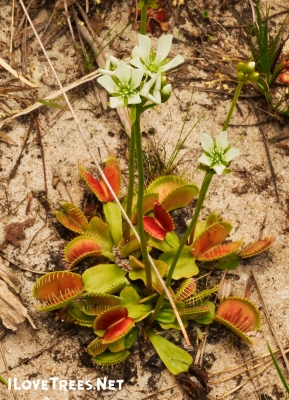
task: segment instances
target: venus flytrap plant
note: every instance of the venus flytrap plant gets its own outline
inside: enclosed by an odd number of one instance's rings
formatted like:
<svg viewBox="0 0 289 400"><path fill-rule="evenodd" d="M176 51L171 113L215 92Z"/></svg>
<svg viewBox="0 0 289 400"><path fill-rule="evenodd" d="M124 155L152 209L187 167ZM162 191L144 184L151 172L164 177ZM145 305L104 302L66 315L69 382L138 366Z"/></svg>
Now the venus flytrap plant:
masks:
<svg viewBox="0 0 289 400"><path fill-rule="evenodd" d="M128 107L131 123L128 194L125 200L127 214L133 225L127 223L123 226L120 209L117 203L121 184L120 168L116 159L112 158L106 161L101 180L96 178L82 166L78 166L80 174L103 205L103 215L88 220L78 207L68 203L62 203L63 211L56 211L57 220L77 235L65 248L65 258L72 268L87 257L96 257L99 264L85 270L82 275L68 271L54 272L38 279L33 288L33 294L40 303L39 309L46 312L60 308L59 319L92 328L98 337L87 347L96 365L114 365L126 359L138 333L136 323L143 321L146 326L156 322L164 329L182 329L191 319L203 324L210 324L215 316L215 307L208 297L219 289L218 285L197 293L194 277L199 271L197 262L205 265L232 257L245 257L257 254L270 246L273 241L270 237L255 243L237 253L242 241L224 242L232 228L231 224L211 214L205 224L198 222L199 214L213 176L231 172L228 168L232 160L239 155L239 150L232 148L227 139L227 128L243 84L256 78L253 63L238 65L239 84L222 132L213 140L208 134L201 134L201 142L205 153L199 158L199 167L205 174L193 217L187 230L181 240L176 236L174 221L168 213L177 208L186 207L198 193L198 188L181 177L167 176L156 179L145 191L144 180L142 137L140 126L141 116L144 111L168 100L172 89L165 76L166 71L179 65L184 61L183 56L176 56L171 60L167 58L172 42L172 35L166 35L159 39L156 50L152 49L151 39L139 34L139 44L133 51L130 65L113 57L109 58L98 81L110 94L110 108ZM150 326L146 334L169 370L174 374L187 371L192 360L190 355L156 334ZM225 318L220 307L218 320L239 333L243 320L233 329L231 325L236 315L231 316L231 304L227 305ZM147 6L152 6L152 1L143 0L138 4L142 11L142 25ZM162 252L157 261L148 256L152 246ZM137 161L138 189L134 194L134 170L135 156ZM249 312L244 305L241 311L242 318L250 318ZM168 288L164 292L164 279ZM257 322L249 325L257 328ZM138 285L139 280L145 285Z"/></svg>

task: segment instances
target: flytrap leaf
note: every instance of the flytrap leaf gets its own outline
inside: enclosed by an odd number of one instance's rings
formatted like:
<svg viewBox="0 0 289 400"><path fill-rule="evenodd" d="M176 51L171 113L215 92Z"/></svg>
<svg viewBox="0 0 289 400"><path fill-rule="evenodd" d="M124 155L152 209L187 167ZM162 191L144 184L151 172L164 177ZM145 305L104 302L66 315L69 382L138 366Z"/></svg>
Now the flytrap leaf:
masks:
<svg viewBox="0 0 289 400"><path fill-rule="evenodd" d="M90 295L86 296L80 307L83 312L88 315L91 315L96 316L100 314L110 308L121 304L121 299L117 296L115 296L107 294L97 294L95 295Z"/></svg>
<svg viewBox="0 0 289 400"><path fill-rule="evenodd" d="M134 235L131 235L129 241L127 241L124 239L122 239L120 243L118 245L118 249L122 258L126 258L130 255L136 251L140 249L141 246L138 240L136 239Z"/></svg>
<svg viewBox="0 0 289 400"><path fill-rule="evenodd" d="M242 258L246 258L254 256L266 250L274 243L275 239L275 237L271 236L269 236L265 238L265 239L257 241L253 243L248 245L238 253L238 256Z"/></svg>
<svg viewBox="0 0 289 400"><path fill-rule="evenodd" d="M169 176L163 176L158 178L152 182L149 186L146 191L148 193L156 193L160 196L159 197L158 199L160 203L173 191L176 189L180 188L180 187L188 184L188 182L183 178L176 176L171 175L171 176L167 175Z"/></svg>
<svg viewBox="0 0 289 400"><path fill-rule="evenodd" d="M102 248L103 249L107 251L111 251L113 244L109 225L96 216L94 216L89 222L89 224L87 230L85 231L85 235L90 236L96 239Z"/></svg>
<svg viewBox="0 0 289 400"><path fill-rule="evenodd" d="M79 172L87 184L101 202L105 203L114 200L114 199L107 186L103 179L99 180L94 177L91 173L86 170L83 166L79 165ZM121 176L120 169L118 161L114 158L109 158L106 162L103 172L114 192L118 196L120 190L121 182Z"/></svg>
<svg viewBox="0 0 289 400"><path fill-rule="evenodd" d="M197 186L192 184L187 184L187 185L180 187L176 189L171 192L163 199L162 204L167 211L171 211L179 208L183 208L189 205L192 201L194 197L198 194L199 190Z"/></svg>
<svg viewBox="0 0 289 400"><path fill-rule="evenodd" d="M126 272L117 265L113 264L99 264L99 265L89 268L83 273L82 278L86 292L89 294L93 295L102 293L111 294L119 292L122 288L128 284L128 282L125 277Z"/></svg>
<svg viewBox="0 0 289 400"><path fill-rule="evenodd" d="M253 344L252 340L246 334L246 333L259 330L261 321L260 314L257 308L254 303L249 300L245 298L235 297L229 297L222 301L216 311L215 317L215 321L225 325L244 341L249 344Z"/></svg>
<svg viewBox="0 0 289 400"><path fill-rule="evenodd" d="M183 282L177 291L174 297L176 301L181 301L196 293L196 280L193 278L189 278L183 281Z"/></svg>
<svg viewBox="0 0 289 400"><path fill-rule="evenodd" d="M132 281L133 280L141 279L144 283L146 286L146 276L144 268L142 269L136 269L129 272L129 277ZM160 260L153 260L155 264L155 265L159 272L161 277L163 277L167 271L168 267L166 263L164 261ZM152 272L152 279L153 285L157 284L158 283L158 279L156 274L153 269ZM161 285L162 289L163 291L163 287Z"/></svg>
<svg viewBox="0 0 289 400"><path fill-rule="evenodd" d="M158 354L161 359L164 363L169 371L175 375L181 372L187 372L190 365L192 364L193 360L189 353L170 342L168 340L157 334L150 328L147 332L148 337Z"/></svg>
<svg viewBox="0 0 289 400"><path fill-rule="evenodd" d="M77 237L68 243L65 248L64 252L64 256L65 260L71 264L70 267L71 268L78 264L82 259L92 256L98 256L102 254L101 247L97 240L90 236L82 235Z"/></svg>
<svg viewBox="0 0 289 400"><path fill-rule="evenodd" d="M159 197L157 193L147 193L149 194L145 194L143 198L143 215L147 214L148 213L153 210L155 202L156 201L158 201L158 197ZM133 206L132 216L131 220L134 225L138 224L137 223L137 196L134 197Z"/></svg>
<svg viewBox="0 0 289 400"><path fill-rule="evenodd" d="M82 309L84 302L82 301L71 300L68 304L67 306L67 310L70 315L72 318L74 323L81 326L92 327L95 319L95 315L89 315L83 312Z"/></svg>
<svg viewBox="0 0 289 400"><path fill-rule="evenodd" d="M242 244L242 240L237 241L229 243L226 243L215 246L201 254L195 258L199 261L208 262L221 259L227 257L231 256L233 254L240 248Z"/></svg>
<svg viewBox="0 0 289 400"><path fill-rule="evenodd" d="M87 219L79 208L72 204L67 202L63 202L64 203L61 203L64 212L60 211L55 212L57 220L63 225L67 228L74 232L81 234L83 234L88 227L88 221Z"/></svg>
<svg viewBox="0 0 289 400"><path fill-rule="evenodd" d="M194 242L191 246L192 248L192 254L197 257L205 252L214 246L221 244L225 240L232 228L232 226L229 222L221 221L209 226Z"/></svg>
<svg viewBox="0 0 289 400"><path fill-rule="evenodd" d="M42 305L38 307L39 310L44 311L50 311L62 307L74 298L78 296L83 292L84 288L81 276L78 274L73 273L69 271L57 271L45 275L37 280L34 285L32 290L33 296L37 299L41 301Z"/></svg>
<svg viewBox="0 0 289 400"><path fill-rule="evenodd" d="M179 245L179 240L175 232L173 231L168 233L167 232L165 239L163 240L159 240L152 237L151 236L147 244L158 249L162 251L162 252L166 252L172 250Z"/></svg>
<svg viewBox="0 0 289 400"><path fill-rule="evenodd" d="M164 239L167 233L173 231L175 227L174 223L171 217L163 206L159 203L155 201L154 210L153 208L154 213L154 217L146 216L143 217L144 227L145 231L155 238L160 240Z"/></svg>
<svg viewBox="0 0 289 400"><path fill-rule="evenodd" d="M125 349L121 351L116 353L112 353L108 351L106 351L103 353L92 357L92 361L98 366L107 367L111 366L116 365L122 362L128 357L130 353Z"/></svg>
<svg viewBox="0 0 289 400"><path fill-rule="evenodd" d="M94 331L105 330L105 332L102 338L102 344L112 343L116 341L125 336L131 331L134 326L134 322L132 318L128 316L128 311L126 307L121 306L117 306L104 312L97 317L94 323Z"/></svg>

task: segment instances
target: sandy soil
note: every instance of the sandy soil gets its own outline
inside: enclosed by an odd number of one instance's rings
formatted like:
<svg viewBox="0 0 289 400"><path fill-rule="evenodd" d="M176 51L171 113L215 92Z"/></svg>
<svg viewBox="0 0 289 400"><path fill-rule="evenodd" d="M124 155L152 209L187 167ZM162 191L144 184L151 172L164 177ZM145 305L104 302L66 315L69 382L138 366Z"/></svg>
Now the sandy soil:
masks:
<svg viewBox="0 0 289 400"><path fill-rule="evenodd" d="M52 313L40 313L35 310L35 302L31 295L31 287L41 273L63 268L62 250L67 238L56 222L54 211L61 201L70 201L83 207L84 193L88 193L78 174L77 165L78 161L91 170L95 168L79 135L70 113L41 107L37 112L8 121L9 115L3 108L3 104L11 110L21 110L59 88L36 41L34 37L27 41L28 67L35 63L42 74L38 91L15 92L15 98L2 96L2 87L20 84L4 69L0 69L0 111L7 114L0 121L0 129L14 141L14 146L0 139L0 231L1 255L10 262L9 266L17 279L21 299L38 329L34 330L27 321L19 325L17 331L7 331L1 342L10 371L10 377L22 381L26 379L48 379L53 376L69 380L84 380L105 377L125 380L122 390L97 392L44 390L16 391L17 399L42 400L67 399L146 399L189 398L182 389L183 385L157 363L149 346L141 342L134 345L131 357L119 367L107 370L98 369L92 366L84 349L94 336L88 330L54 321ZM261 235L276 235L276 242L269 251L242 263L237 269L226 274L232 283L232 295L242 296L254 270L274 328L283 347L288 343L289 298L288 251L288 200L289 180L288 151L276 144L287 145L288 139L276 142L269 139L288 136L287 120L277 116L261 97L254 97L255 89L248 87L243 91L249 95L241 98L228 130L229 139L243 154L232 164L233 174L214 178L202 211L202 218L215 211L234 224L231 239L243 239L245 243L255 240ZM184 133L188 131L199 118L204 116L190 135L179 155L179 172L186 166L185 176L200 185L203 173L196 170L197 160L202 152L198 133L205 132L215 136L220 132L232 99L231 89L235 88L234 67L237 59L247 58L249 51L245 25L252 20L250 3L215 1L188 3L191 19L185 7L173 8L170 20L171 30L175 37L171 55L181 53L187 61L176 73L171 75L174 91L169 103L146 113L143 119L143 125L146 132L154 130L156 134L143 136L145 142L150 149L152 142L164 147L167 155L171 154L182 126L194 86L193 102L188 114ZM95 95L90 83L68 92L90 148L101 163L112 154L119 159L125 181L127 174L127 157L128 141L115 110L108 109L99 114ZM250 360L267 352L267 341L275 350L277 346L264 313L264 306L257 287L253 281L250 297L259 307L262 315L262 328L256 335L255 347L249 347L232 338L230 332L214 324L210 328L204 352L204 365L211 374L247 361L247 370L252 366ZM271 366L256 376L253 370L220 383L210 384L210 399L223 398L224 394L249 380L240 390L227 395L226 399L285 399L284 391L275 369ZM77 56L68 28L47 49L61 81L65 86L80 77ZM13 57L9 53L11 2L0 0L1 12L0 33L1 57L24 76L30 71L23 70L23 48L14 45ZM128 22L130 11L129 2L109 2L99 11L105 14L105 27L101 32L102 38L116 22L115 31L120 32ZM136 42L137 33L130 27L110 44L110 52L119 57L127 57ZM21 223L33 218L33 222L24 230L25 238L20 238L19 244L5 241L5 230L8 225ZM277 199L262 136L262 131L266 139L275 173L279 199ZM39 4L40 8L34 21L47 20L52 11L53 3ZM61 23L65 24L65 19L59 11L48 29L48 35ZM193 345L188 350L195 354L197 350L194 327L188 330ZM13 394L0 385L0 400L13 399ZM38 118L42 141L34 127L27 136L33 118ZM271 2L273 14L285 10L275 2ZM205 21L200 14L206 9L212 17L211 21ZM16 4L16 19L19 24L22 13L21 7ZM281 15L271 20L273 29L285 16ZM4 363L0 357L0 375L7 377ZM188 221L192 208L184 212L184 222ZM228 375L211 377L211 382L221 380ZM182 337L178 334L176 340L185 347ZM289 50L289 40L283 48L283 54ZM10 174L17 163L18 167L12 179ZM215 274L213 280L218 281L222 274ZM37 9L32 7L31 12L35 16ZM26 144L20 160L20 155L27 138ZM289 34L287 26L283 35Z"/></svg>

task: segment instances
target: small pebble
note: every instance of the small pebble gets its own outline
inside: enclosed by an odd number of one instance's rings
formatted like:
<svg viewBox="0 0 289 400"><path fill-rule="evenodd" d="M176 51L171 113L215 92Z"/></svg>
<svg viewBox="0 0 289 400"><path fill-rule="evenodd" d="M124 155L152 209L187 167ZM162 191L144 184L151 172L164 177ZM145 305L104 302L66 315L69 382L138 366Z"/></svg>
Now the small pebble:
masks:
<svg viewBox="0 0 289 400"><path fill-rule="evenodd" d="M31 272L27 271L23 274L25 274L25 276L29 277L29 278L33 276L33 274ZM46 399L46 400L48 399L46 397ZM44 400L45 400L45 399L44 399Z"/></svg>

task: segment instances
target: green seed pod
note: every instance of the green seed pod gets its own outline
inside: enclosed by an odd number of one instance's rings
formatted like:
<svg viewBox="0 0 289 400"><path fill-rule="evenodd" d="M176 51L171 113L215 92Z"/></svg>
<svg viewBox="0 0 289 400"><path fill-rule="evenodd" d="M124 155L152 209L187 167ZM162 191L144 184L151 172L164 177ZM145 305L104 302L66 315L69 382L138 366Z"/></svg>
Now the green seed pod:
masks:
<svg viewBox="0 0 289 400"><path fill-rule="evenodd" d="M239 62L236 66L236 68L238 72L243 70L244 64L243 62Z"/></svg>
<svg viewBox="0 0 289 400"><path fill-rule="evenodd" d="M243 72L241 71L240 70L237 74L237 77L238 81L244 81L245 80L245 76Z"/></svg>
<svg viewBox="0 0 289 400"><path fill-rule="evenodd" d="M249 74L249 75L254 72L255 66L255 62L249 62L245 64L244 65L242 71L245 74Z"/></svg>
<svg viewBox="0 0 289 400"><path fill-rule="evenodd" d="M255 72L254 72L250 74L248 78L248 80L252 82L256 82L259 78L259 73Z"/></svg>

